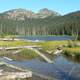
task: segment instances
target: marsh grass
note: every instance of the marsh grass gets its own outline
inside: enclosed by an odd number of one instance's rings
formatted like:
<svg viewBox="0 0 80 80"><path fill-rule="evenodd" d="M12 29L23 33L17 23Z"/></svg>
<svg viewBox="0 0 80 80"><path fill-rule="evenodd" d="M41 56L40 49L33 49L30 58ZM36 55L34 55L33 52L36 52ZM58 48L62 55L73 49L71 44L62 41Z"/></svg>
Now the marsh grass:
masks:
<svg viewBox="0 0 80 80"><path fill-rule="evenodd" d="M33 42L21 41L0 41L0 47L8 47L21 46L25 46L30 45L34 45L34 43Z"/></svg>
<svg viewBox="0 0 80 80"><path fill-rule="evenodd" d="M38 54L36 52L29 49L22 49L22 50L19 54L19 55L24 57L27 58L31 58L29 57L34 58L38 56Z"/></svg>
<svg viewBox="0 0 80 80"><path fill-rule="evenodd" d="M31 45L29 46L36 45L37 45L41 47L43 51L47 52L45 51L47 51L51 53L55 51L56 49L57 48L61 46L63 46L64 50L64 52L67 56L69 53L69 55L73 53L74 54L75 52L76 55L80 55L77 53L80 53L80 47L71 47L73 48L68 47L64 48L64 46L69 44L69 41L65 40L61 41L63 40L59 41L47 41L39 42L35 42L21 41L0 41L0 47L11 47L22 46L26 46ZM27 51L25 51L23 50L23 53ZM30 51L27 50L28 53ZM78 43L79 43L79 42L78 41ZM32 51L32 53L33 53L33 52Z"/></svg>
<svg viewBox="0 0 80 80"><path fill-rule="evenodd" d="M68 41L46 41L38 44L41 45L42 49L46 51L54 51L57 47L66 45L67 43L68 45Z"/></svg>
<svg viewBox="0 0 80 80"><path fill-rule="evenodd" d="M4 56L8 57L14 60L27 60L32 59L38 57L38 54L35 52L29 49L22 49L21 52L15 54L11 53L7 53L2 56Z"/></svg>
<svg viewBox="0 0 80 80"><path fill-rule="evenodd" d="M38 42L34 42L20 41L0 41L0 47L8 47L12 46L10 47L19 46L23 46L34 45L38 45L42 47L44 51L45 50L46 52L46 50L50 50L48 51L56 49L59 45L60 46L64 45L68 43L67 41L50 41Z"/></svg>
<svg viewBox="0 0 80 80"><path fill-rule="evenodd" d="M80 57L80 47L74 47L70 48L68 47L63 49L63 53L68 56L71 56Z"/></svg>

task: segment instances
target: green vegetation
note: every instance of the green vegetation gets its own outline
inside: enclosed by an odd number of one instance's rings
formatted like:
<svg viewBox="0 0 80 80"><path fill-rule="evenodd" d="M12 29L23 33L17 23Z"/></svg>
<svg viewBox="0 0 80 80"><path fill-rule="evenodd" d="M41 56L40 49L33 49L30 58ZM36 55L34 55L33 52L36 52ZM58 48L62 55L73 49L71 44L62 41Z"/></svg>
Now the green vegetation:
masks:
<svg viewBox="0 0 80 80"><path fill-rule="evenodd" d="M76 34L79 39L80 37L79 33L80 31L80 12L73 12L75 13L71 13L63 16L58 16L56 17L50 16L46 18L41 19L43 18L34 19L36 18L25 18L25 20L20 20L14 19L16 20L4 18L6 17L4 16L5 14L0 15L0 34L2 38L4 35L23 35L27 36L34 35L71 35L75 37Z"/></svg>
<svg viewBox="0 0 80 80"><path fill-rule="evenodd" d="M0 56L5 56L10 58L14 60L23 60L32 59L39 56L38 55L36 52L35 52L29 49L23 49L18 53L14 53L16 54L12 53L16 51L17 50L10 51L12 50L9 50L5 51L7 50L1 51L0 52Z"/></svg>
<svg viewBox="0 0 80 80"><path fill-rule="evenodd" d="M0 41L0 46L3 47L15 46L13 47L18 46L24 46L33 45L37 45L41 46L44 50L49 50L56 49L58 46L68 44L68 41L49 41L39 42L35 43L37 42L33 42L21 41Z"/></svg>
<svg viewBox="0 0 80 80"><path fill-rule="evenodd" d="M70 48L68 47L63 49L63 53L67 56L80 57L80 47L76 47Z"/></svg>
<svg viewBox="0 0 80 80"><path fill-rule="evenodd" d="M10 47L23 46L34 45L34 43L33 42L21 41L0 41L0 47Z"/></svg>
<svg viewBox="0 0 80 80"><path fill-rule="evenodd" d="M44 42L39 42L38 45L40 45L43 51L45 51L50 52L50 53L55 51L58 47L62 47L68 44L68 41L46 41Z"/></svg>
<svg viewBox="0 0 80 80"><path fill-rule="evenodd" d="M22 50L18 55L28 59L29 58L34 58L38 56L38 54L36 52L29 49L22 49Z"/></svg>
<svg viewBox="0 0 80 80"><path fill-rule="evenodd" d="M7 47L8 47L12 46L10 47L15 46L13 47L18 46L26 46L31 45L29 46L34 45L36 45L41 47L43 51L50 53L49 52L54 52L57 47L62 46L63 46L69 42L67 41L52 41L38 42L37 43L35 42L20 41L0 41L0 46L4 48ZM3 50L2 52L1 50L1 55L5 55L5 54L10 57L13 58L17 57L18 58L26 58L26 59L31 57L32 58L38 55L33 51L26 49L22 49L22 51L18 54L13 55L12 53L8 54L7 55L7 51ZM51 53L51 54L52 54L53 53Z"/></svg>
<svg viewBox="0 0 80 80"><path fill-rule="evenodd" d="M80 41L72 40L74 41L70 40L69 39L67 46L63 48L63 54L70 57L71 55L71 57L75 57L80 58Z"/></svg>
<svg viewBox="0 0 80 80"><path fill-rule="evenodd" d="M22 51L16 54L7 54L7 57L9 57L14 60L26 60L36 58L38 56L37 53L29 49L22 49Z"/></svg>
<svg viewBox="0 0 80 80"><path fill-rule="evenodd" d="M43 50L41 51L47 52L51 54L53 54L53 53L57 48L62 47L63 49L63 54L73 56L79 57L80 55L80 47L76 45L78 44L79 46L80 42L80 41L69 41L65 40L67 41L50 41L38 42L34 42L20 41L0 41L0 47L6 48L4 47L8 47L12 46L10 47L15 46L13 47L18 46L26 46L31 45L29 46L34 45L41 46L39 47ZM10 57L12 58L27 59L33 58L38 56L35 52L28 49L22 49L21 53L20 51L19 54L13 54L15 55L11 54L8 54L8 51L7 51L3 49L4 50L0 51L0 56L5 55L5 54Z"/></svg>

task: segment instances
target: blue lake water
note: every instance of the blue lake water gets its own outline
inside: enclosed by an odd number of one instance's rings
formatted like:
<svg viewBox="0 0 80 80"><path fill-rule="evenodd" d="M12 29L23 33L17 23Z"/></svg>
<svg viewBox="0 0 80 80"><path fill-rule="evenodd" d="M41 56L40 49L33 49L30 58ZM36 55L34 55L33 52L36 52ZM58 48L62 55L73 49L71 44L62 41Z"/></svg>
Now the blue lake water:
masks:
<svg viewBox="0 0 80 80"><path fill-rule="evenodd" d="M36 40L43 41L47 41L60 40L69 40L74 38L70 36L28 36L30 37L26 36L28 37L17 37L18 39L29 40L35 41Z"/></svg>
<svg viewBox="0 0 80 80"><path fill-rule="evenodd" d="M58 56L58 57L53 58L53 63L52 64L45 62L41 61L38 59L27 60L21 61L11 61L1 58L0 59L1 60L2 60L8 63L16 66L21 67L25 69L30 69L34 72L38 72L37 73L51 77L53 77L54 79L54 77L58 80L80 80L80 64L78 63L73 62L68 60L62 56Z"/></svg>

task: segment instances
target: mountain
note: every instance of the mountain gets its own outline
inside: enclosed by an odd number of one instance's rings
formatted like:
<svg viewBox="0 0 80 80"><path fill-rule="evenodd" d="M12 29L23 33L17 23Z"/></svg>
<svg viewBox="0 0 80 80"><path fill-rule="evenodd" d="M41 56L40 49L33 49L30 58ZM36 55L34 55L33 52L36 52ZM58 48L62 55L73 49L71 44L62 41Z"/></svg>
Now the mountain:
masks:
<svg viewBox="0 0 80 80"><path fill-rule="evenodd" d="M37 13L35 13L31 11L23 9L16 9L4 12L5 13L0 14L0 35L13 34L30 36L31 35L72 35L79 34L80 36L80 11L72 12L62 16L59 14L53 11L49 10L45 8L43 9L42 9Z"/></svg>
<svg viewBox="0 0 80 80"><path fill-rule="evenodd" d="M54 11L50 10L49 10L46 8L42 9L40 9L40 11L36 14L41 18L45 18L51 16L55 17L56 16L60 16L60 14Z"/></svg>
<svg viewBox="0 0 80 80"><path fill-rule="evenodd" d="M27 18L35 18L33 19L41 18L45 18L51 16L56 17L54 16L59 16L60 14L56 12L49 10L47 8L43 8L45 9L41 9L38 13L35 13L29 10L23 9L15 9L7 11L3 13L2 14L3 17L7 19L10 19L17 20L15 19L20 20L25 20Z"/></svg>
<svg viewBox="0 0 80 80"><path fill-rule="evenodd" d="M74 11L76 12L72 12L65 15L63 16L74 16L72 17L76 16L74 17L80 17L80 11Z"/></svg>

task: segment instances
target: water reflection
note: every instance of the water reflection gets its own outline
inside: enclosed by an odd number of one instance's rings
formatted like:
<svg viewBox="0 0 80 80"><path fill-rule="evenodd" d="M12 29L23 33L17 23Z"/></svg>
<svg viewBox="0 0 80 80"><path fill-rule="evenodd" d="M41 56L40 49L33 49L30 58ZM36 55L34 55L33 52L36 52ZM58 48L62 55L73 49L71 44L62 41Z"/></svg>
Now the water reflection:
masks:
<svg viewBox="0 0 80 80"><path fill-rule="evenodd" d="M47 63L39 60L39 59L28 60L22 61L10 61L3 59L4 61L10 64L11 64L21 67L25 69L29 69L33 71L34 72L38 73L39 74L45 75L51 77L53 77L54 79L54 77L58 79L59 80L65 80L63 79L68 80L80 80L80 64L76 64L74 61L74 63L68 60L68 59L61 55L62 56L55 57L55 59L53 59L54 63L52 64ZM69 74L72 69L75 65L75 69L71 72L70 76Z"/></svg>
<svg viewBox="0 0 80 80"><path fill-rule="evenodd" d="M63 55L64 57L70 61L74 62L75 63L80 63L80 57L75 56L71 56Z"/></svg>
<svg viewBox="0 0 80 80"><path fill-rule="evenodd" d="M53 77L54 79L54 77L58 79L59 80L65 80L63 79L68 80L80 80L80 62L79 64L80 60L80 59L74 58L76 57L66 56L61 55L53 57L53 62L55 63L52 64L45 62L39 58L36 58L28 60L22 60L18 61L20 60L16 61L18 60L14 61L10 61L3 58L0 58L0 60L4 61L10 64L14 65L18 67L21 67L25 69L29 69L33 71L34 72L38 73L39 74L45 75L51 77ZM36 77L32 80L34 80L38 77ZM74 70L73 68L74 66Z"/></svg>

